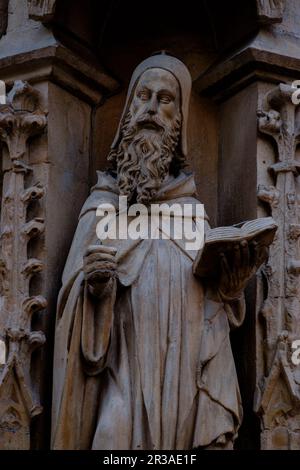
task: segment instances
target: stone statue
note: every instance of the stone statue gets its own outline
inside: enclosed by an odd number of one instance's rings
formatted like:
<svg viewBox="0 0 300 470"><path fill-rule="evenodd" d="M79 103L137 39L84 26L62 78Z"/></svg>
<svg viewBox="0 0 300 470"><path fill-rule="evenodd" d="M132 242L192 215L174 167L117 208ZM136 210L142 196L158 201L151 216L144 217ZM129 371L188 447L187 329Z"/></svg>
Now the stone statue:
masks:
<svg viewBox="0 0 300 470"><path fill-rule="evenodd" d="M117 207L119 194L127 196L131 204L138 202L147 205L153 202L198 203L193 175L184 171L187 153L187 125L191 78L186 66L176 58L163 54L150 57L139 65L133 75L121 121L109 157L113 169L98 173L98 180L82 209L78 226L65 268L58 303L55 343L52 433L52 449L148 449L232 448L242 419L242 406L229 336L230 327L238 327L243 321L245 313L244 287L267 254L259 252L248 242L237 244L234 264L229 267L225 257L221 265L218 283L213 285L196 277L191 269L197 252L186 250L180 240L98 240L96 233L96 208L105 201Z"/></svg>

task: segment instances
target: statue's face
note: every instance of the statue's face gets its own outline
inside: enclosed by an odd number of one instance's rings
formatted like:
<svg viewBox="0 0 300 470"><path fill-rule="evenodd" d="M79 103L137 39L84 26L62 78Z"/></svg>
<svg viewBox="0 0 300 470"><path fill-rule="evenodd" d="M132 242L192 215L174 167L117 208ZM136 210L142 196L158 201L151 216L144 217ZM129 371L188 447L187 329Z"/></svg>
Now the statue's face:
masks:
<svg viewBox="0 0 300 470"><path fill-rule="evenodd" d="M176 117L180 112L180 91L178 83L175 77L168 71L158 68L154 68L148 70L142 74L136 87L130 109L132 117L130 124L135 125L142 129L147 129L156 131L160 131L173 126Z"/></svg>
<svg viewBox="0 0 300 470"><path fill-rule="evenodd" d="M152 68L142 74L135 88L129 109L122 124L121 138L117 149L113 149L109 159L115 159L120 194L128 196L132 202L135 197L137 202L146 204L153 200L158 190L168 175L179 143L182 119L181 114L181 102L180 87L175 77L169 72L159 68Z"/></svg>

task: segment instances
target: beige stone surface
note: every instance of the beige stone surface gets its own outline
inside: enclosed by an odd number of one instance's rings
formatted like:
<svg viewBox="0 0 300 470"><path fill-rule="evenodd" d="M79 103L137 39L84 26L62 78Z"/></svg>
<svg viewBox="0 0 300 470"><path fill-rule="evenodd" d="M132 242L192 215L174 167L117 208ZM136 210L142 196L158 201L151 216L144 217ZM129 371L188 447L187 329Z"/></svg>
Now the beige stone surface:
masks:
<svg viewBox="0 0 300 470"><path fill-rule="evenodd" d="M28 18L28 9L27 0L9 0L7 35L2 37L0 47L0 58L11 55L18 54L49 46L55 43L52 33L40 23L33 21Z"/></svg>

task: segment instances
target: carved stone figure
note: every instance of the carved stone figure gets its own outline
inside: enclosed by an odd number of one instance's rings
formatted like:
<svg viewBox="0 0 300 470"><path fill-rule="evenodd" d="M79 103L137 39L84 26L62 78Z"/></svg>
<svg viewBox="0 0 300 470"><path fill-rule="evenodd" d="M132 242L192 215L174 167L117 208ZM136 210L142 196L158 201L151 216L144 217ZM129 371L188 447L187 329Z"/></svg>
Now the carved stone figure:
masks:
<svg viewBox="0 0 300 470"><path fill-rule="evenodd" d="M238 327L243 321L245 313L244 289L249 279L266 256L266 251L258 253L254 243L236 243L233 262L223 254L216 283L197 278L192 269L197 252L186 250L182 239L104 240L100 243L96 234L96 209L103 202L118 207L118 195L127 195L130 205L139 202L145 204L165 202L171 204L198 203L193 175L184 171L187 152L187 125L191 78L186 66L175 58L164 54L151 57L140 64L133 74L123 114L109 157L113 169L98 173L98 181L82 209L78 226L65 268L58 303L55 345L52 432L52 448L57 449L151 449L232 448L242 419L242 406L229 336L230 327ZM205 226L210 227L206 217Z"/></svg>

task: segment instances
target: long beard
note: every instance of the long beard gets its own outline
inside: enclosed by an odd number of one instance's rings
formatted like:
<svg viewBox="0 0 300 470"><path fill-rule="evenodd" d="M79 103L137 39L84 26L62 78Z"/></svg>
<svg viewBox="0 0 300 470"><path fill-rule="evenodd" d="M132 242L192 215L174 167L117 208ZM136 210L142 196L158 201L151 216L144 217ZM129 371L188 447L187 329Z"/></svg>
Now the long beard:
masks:
<svg viewBox="0 0 300 470"><path fill-rule="evenodd" d="M160 126L161 131L157 130L142 129L135 125L130 125L131 118L131 114L128 113L121 131L122 138L117 149L111 152L108 159L115 164L117 172L117 178L120 194L128 197L129 201L135 200L139 203L147 204L154 199L162 183L168 174L175 150L178 144L181 125L181 115L179 114L174 121L172 128L168 128L160 121L158 117L151 118L154 123Z"/></svg>

